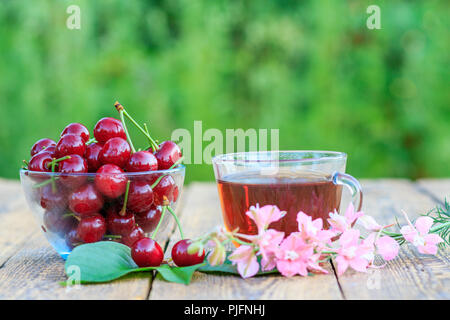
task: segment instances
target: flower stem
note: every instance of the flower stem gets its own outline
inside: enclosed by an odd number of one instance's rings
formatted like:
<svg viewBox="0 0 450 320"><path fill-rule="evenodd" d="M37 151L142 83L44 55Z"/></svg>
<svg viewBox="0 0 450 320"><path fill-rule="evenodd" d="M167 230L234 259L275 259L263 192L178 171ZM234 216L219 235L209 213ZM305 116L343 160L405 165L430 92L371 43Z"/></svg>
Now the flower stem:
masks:
<svg viewBox="0 0 450 320"><path fill-rule="evenodd" d="M125 194L124 198L124 202L122 208L119 213L119 215L124 216L126 212L126 208L128 199L130 183L132 181L128 180L127 182Z"/></svg>
<svg viewBox="0 0 450 320"><path fill-rule="evenodd" d="M157 232L159 229L165 215L166 211L166 206L163 206L162 211L162 213L159 221L151 237L151 239L154 239L157 233Z"/></svg>
<svg viewBox="0 0 450 320"><path fill-rule="evenodd" d="M181 224L178 218L173 209L169 206L167 206L167 208L169 212L174 218L177 224L180 234L182 240L184 239L184 235L182 229Z"/></svg>

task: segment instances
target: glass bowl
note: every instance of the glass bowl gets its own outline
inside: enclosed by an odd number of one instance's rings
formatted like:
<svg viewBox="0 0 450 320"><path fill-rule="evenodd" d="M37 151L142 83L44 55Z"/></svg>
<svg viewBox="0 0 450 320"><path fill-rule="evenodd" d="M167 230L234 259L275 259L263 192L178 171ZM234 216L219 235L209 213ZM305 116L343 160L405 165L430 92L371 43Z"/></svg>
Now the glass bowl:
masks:
<svg viewBox="0 0 450 320"><path fill-rule="evenodd" d="M141 172L125 172L120 174L78 173L69 174L20 170L20 178L27 202L41 230L50 243L63 259L66 259L75 246L83 243L108 240L121 242L130 246L132 240L136 238L131 236L129 231L119 231L125 229L130 230L130 218L125 226L121 228L121 220L118 212L123 208L126 187L129 181L129 189L126 214L129 219L132 214L131 221L135 221L135 226L141 228L145 236L151 236L159 222L162 210L162 205L169 205L175 211L182 190L185 174L185 168L182 164L173 169ZM98 213L102 216L106 230L100 239L91 239L82 241L78 235L80 222L84 218L91 216L99 217ZM157 231L159 237L168 234L168 221L172 218L167 210ZM109 216L115 214L118 221L112 224ZM152 202L148 186L152 186L153 201ZM108 187L120 186L118 191ZM134 235L143 233L136 230ZM109 184L104 181L114 182Z"/></svg>

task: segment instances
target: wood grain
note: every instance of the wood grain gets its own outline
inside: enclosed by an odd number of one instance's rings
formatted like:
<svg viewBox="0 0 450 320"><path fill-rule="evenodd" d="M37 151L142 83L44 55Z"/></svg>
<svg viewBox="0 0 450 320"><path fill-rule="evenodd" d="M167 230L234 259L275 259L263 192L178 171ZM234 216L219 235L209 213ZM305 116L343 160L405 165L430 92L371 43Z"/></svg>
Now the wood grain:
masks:
<svg viewBox="0 0 450 320"><path fill-rule="evenodd" d="M436 256L420 254L412 245L403 245L400 250L399 257L387 263L383 269L374 269L367 273L360 273L349 270L338 278L344 295L346 299L448 299L450 295L450 267L448 250L440 251ZM413 183L405 180L381 179L379 180L368 180L362 181L365 199L363 209L366 213L375 217L378 222L386 224L395 222L395 217L398 217L401 224L406 223L401 214L401 210L405 210L411 218L415 218L420 214L425 213L437 203L426 194L421 193Z"/></svg>
<svg viewBox="0 0 450 320"><path fill-rule="evenodd" d="M213 275L196 272L190 286L166 282L158 279L154 280L149 298L154 299L238 299L342 299L336 279L330 266L328 275L317 275L307 278L300 277L286 278L276 275L256 277L245 280L233 275ZM218 196L215 184L207 183L192 183L190 187L185 206L180 218L187 238L191 238L212 230L215 226L223 224ZM179 235L176 231L171 238L169 248L180 239Z"/></svg>
<svg viewBox="0 0 450 320"><path fill-rule="evenodd" d="M441 204L443 204L445 199L447 199L447 202L450 202L450 179L422 179L417 181L417 186L419 190L423 192L428 194Z"/></svg>

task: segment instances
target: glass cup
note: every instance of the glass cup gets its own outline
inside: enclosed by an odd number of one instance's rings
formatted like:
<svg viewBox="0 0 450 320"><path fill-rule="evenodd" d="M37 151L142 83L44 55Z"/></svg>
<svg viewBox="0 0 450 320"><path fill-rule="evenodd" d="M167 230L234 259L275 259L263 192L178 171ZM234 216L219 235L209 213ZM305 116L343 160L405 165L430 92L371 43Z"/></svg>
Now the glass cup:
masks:
<svg viewBox="0 0 450 320"><path fill-rule="evenodd" d="M265 151L263 152L246 152L225 154L217 156L212 159L222 210L225 227L230 231L238 228L240 233L249 234L257 234L256 224L245 214L251 206L276 205L279 209L287 212L283 218L269 226L283 232L287 235L298 230L296 218L300 210L314 218L322 218L325 227L328 227L327 218L330 212L339 211L341 203L342 186L346 186L351 191L351 201L356 210L360 210L362 203L362 191L359 182L353 177L345 173L347 155L341 152L323 151Z"/></svg>

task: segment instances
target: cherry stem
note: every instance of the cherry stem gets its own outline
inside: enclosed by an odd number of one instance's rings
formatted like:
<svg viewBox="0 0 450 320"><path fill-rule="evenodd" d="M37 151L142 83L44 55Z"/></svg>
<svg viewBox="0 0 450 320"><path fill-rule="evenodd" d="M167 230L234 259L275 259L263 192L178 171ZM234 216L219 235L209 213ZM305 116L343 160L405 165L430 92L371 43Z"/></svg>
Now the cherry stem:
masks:
<svg viewBox="0 0 450 320"><path fill-rule="evenodd" d="M61 158L55 159L54 158L51 162L47 163L47 168L52 168L52 173L54 173L54 166L59 162L71 158L70 156L66 156ZM52 176L51 178L41 183L34 185L33 188L39 188L51 183L53 184L59 177ZM52 190L54 194L56 191L52 185Z"/></svg>
<svg viewBox="0 0 450 320"><path fill-rule="evenodd" d="M39 188L45 186L53 181L52 180L51 178L49 179L44 181L40 183L33 186L33 188ZM54 177L55 180L57 180L60 178L58 177Z"/></svg>
<svg viewBox="0 0 450 320"><path fill-rule="evenodd" d="M122 110L119 110L119 114L124 130L129 144L132 150L132 153L134 153L136 152L135 148L133 144L127 128L123 114L124 113L124 109L120 109Z"/></svg>
<svg viewBox="0 0 450 320"><path fill-rule="evenodd" d="M47 168L51 168L53 165L58 163L64 160L70 159L72 157L70 156L66 156L56 159L54 158L51 162L47 163Z"/></svg>
<svg viewBox="0 0 450 320"><path fill-rule="evenodd" d="M124 116L134 124L149 140L151 143L155 148L155 150L153 151L159 150L159 146L157 144L145 130L130 116L123 106L123 105L116 101L114 105L119 113L122 111Z"/></svg>
<svg viewBox="0 0 450 320"><path fill-rule="evenodd" d="M124 202L122 208L119 213L122 216L124 216L126 212L126 209L128 198L130 184L130 180L128 180L127 184L124 198Z"/></svg>
<svg viewBox="0 0 450 320"><path fill-rule="evenodd" d="M56 193L57 192L56 183L54 178L56 177L53 176L49 179L51 179L52 187L52 193ZM51 163L51 170L53 174L55 171L55 167L56 163L57 162L53 161Z"/></svg>
<svg viewBox="0 0 450 320"><path fill-rule="evenodd" d="M63 218L72 217L79 221L81 221L81 218L73 213L70 212L70 213L63 214Z"/></svg>
<svg viewBox="0 0 450 320"><path fill-rule="evenodd" d="M157 232L159 229L165 215L166 211L166 206L163 206L162 211L162 213L159 221L154 231L153 232L152 236L151 234L151 239L154 239L157 233Z"/></svg>
<svg viewBox="0 0 450 320"><path fill-rule="evenodd" d="M157 142L152 139L149 139L150 143L150 147L155 150L158 150L159 148L158 144L157 143ZM144 128L148 136L149 138L150 136L150 134L146 123L144 123Z"/></svg>
<svg viewBox="0 0 450 320"><path fill-rule="evenodd" d="M178 218L173 209L169 206L167 206L167 208L169 212L174 218L177 224L180 234L182 240L184 239L184 235L182 229L181 224Z"/></svg>
<svg viewBox="0 0 450 320"><path fill-rule="evenodd" d="M117 239L121 239L123 237L120 235L104 235L103 238Z"/></svg>
<svg viewBox="0 0 450 320"><path fill-rule="evenodd" d="M94 138L89 139L85 144L88 145L92 144L93 143L97 143L98 141Z"/></svg>
<svg viewBox="0 0 450 320"><path fill-rule="evenodd" d="M152 189L156 187L159 183L165 176L170 175L168 174L163 174L155 180L155 181L151 186ZM178 165L183 161L184 157L182 157L176 161L168 170L170 170L174 168Z"/></svg>

